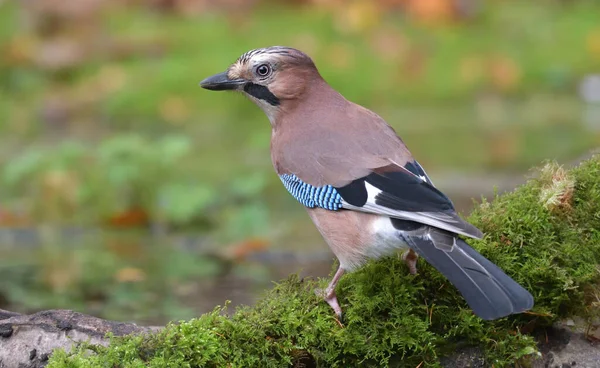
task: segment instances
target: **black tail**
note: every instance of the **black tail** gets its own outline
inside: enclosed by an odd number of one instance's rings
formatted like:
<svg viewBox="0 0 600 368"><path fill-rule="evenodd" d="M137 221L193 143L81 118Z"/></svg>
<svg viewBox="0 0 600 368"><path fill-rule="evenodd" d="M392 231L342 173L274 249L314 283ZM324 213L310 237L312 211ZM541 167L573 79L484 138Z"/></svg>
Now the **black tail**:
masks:
<svg viewBox="0 0 600 368"><path fill-rule="evenodd" d="M432 228L423 235L402 236L415 251L445 276L460 292L475 314L484 320L491 320L532 309L534 302L532 295L495 265L472 248L464 241L452 234Z"/></svg>

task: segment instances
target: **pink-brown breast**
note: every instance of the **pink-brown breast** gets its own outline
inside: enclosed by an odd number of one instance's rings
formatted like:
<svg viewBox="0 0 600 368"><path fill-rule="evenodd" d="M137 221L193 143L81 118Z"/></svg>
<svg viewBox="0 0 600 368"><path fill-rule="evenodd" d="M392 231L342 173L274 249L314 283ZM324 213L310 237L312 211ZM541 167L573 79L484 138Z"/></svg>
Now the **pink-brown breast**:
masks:
<svg viewBox="0 0 600 368"><path fill-rule="evenodd" d="M394 228L389 217L356 211L346 210L332 211L316 207L318 208L307 208L309 215L327 243L340 262L341 267L348 271L352 271L360 267L370 259L376 259L393 254L401 250L406 250L408 246L400 235L400 231Z"/></svg>

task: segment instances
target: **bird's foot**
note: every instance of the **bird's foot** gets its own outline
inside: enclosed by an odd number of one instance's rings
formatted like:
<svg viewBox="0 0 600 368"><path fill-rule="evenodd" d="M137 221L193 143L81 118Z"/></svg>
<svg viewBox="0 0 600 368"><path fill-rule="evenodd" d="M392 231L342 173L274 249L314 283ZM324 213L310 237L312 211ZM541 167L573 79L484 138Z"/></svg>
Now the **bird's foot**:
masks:
<svg viewBox="0 0 600 368"><path fill-rule="evenodd" d="M325 300L330 306L334 311L340 321L342 320L342 310L338 302L335 292L331 292L333 293L329 297L325 298Z"/></svg>
<svg viewBox="0 0 600 368"><path fill-rule="evenodd" d="M345 272L344 268L340 266L329 284L326 289L316 289L315 292L318 296L323 298L330 306L334 311L338 318L336 322L341 325L340 321L342 317L342 310L338 302L336 292L335 294L335 289L338 282L341 277Z"/></svg>
<svg viewBox="0 0 600 368"><path fill-rule="evenodd" d="M315 291L316 295L323 298L329 305L333 309L339 320L343 319L342 318L342 310L337 299L337 296L334 289L326 288L328 289L316 289Z"/></svg>
<svg viewBox="0 0 600 368"><path fill-rule="evenodd" d="M411 249L410 249L402 254L402 258L405 262L408 268L411 275L416 275L417 273L417 262L418 256L416 252L415 252Z"/></svg>

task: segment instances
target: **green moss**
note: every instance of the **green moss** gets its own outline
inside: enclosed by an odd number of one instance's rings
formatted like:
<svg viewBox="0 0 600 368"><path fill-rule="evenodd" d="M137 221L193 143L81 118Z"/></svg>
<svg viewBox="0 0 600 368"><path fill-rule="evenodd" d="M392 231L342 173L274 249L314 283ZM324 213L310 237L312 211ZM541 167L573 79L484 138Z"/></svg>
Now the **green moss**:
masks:
<svg viewBox="0 0 600 368"><path fill-rule="evenodd" d="M463 344L478 345L485 350L488 366L505 367L536 352L534 339L521 331L536 326L545 326L559 318L574 314L588 316L597 315L599 311L589 300L600 279L597 267L600 260L600 157L596 157L568 172L553 164L548 164L537 177L514 191L483 203L468 218L487 234L483 240L469 242L532 292L537 303L533 311L487 323L474 316L454 287L434 269L420 259L418 276L409 275L403 262L398 256L371 263L358 272L345 276L340 283L338 293L345 312L344 326L340 325L327 305L314 295L313 288L324 285L327 280L309 281L292 276L274 287L265 298L252 307L243 307L228 315L227 308L219 308L196 319L169 325L159 334L148 336L113 337L108 348L81 345L71 353L56 351L48 367L267 367L298 366L313 359L320 366L334 367L361 366L439 366L438 357ZM548 191L555 191L553 205L548 207Z"/></svg>

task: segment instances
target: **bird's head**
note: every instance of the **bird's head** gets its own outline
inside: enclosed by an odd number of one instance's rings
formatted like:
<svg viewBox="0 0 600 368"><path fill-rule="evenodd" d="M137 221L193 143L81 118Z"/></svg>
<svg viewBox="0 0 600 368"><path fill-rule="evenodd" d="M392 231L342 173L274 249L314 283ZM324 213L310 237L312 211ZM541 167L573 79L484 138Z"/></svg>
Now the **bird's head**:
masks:
<svg viewBox="0 0 600 368"><path fill-rule="evenodd" d="M287 106L291 106L305 94L312 81L321 78L311 58L299 50L287 47L274 46L249 51L240 56L226 71L204 79L199 85L205 89L218 91L225 90L239 91L244 93L264 111L273 124L279 111Z"/></svg>

